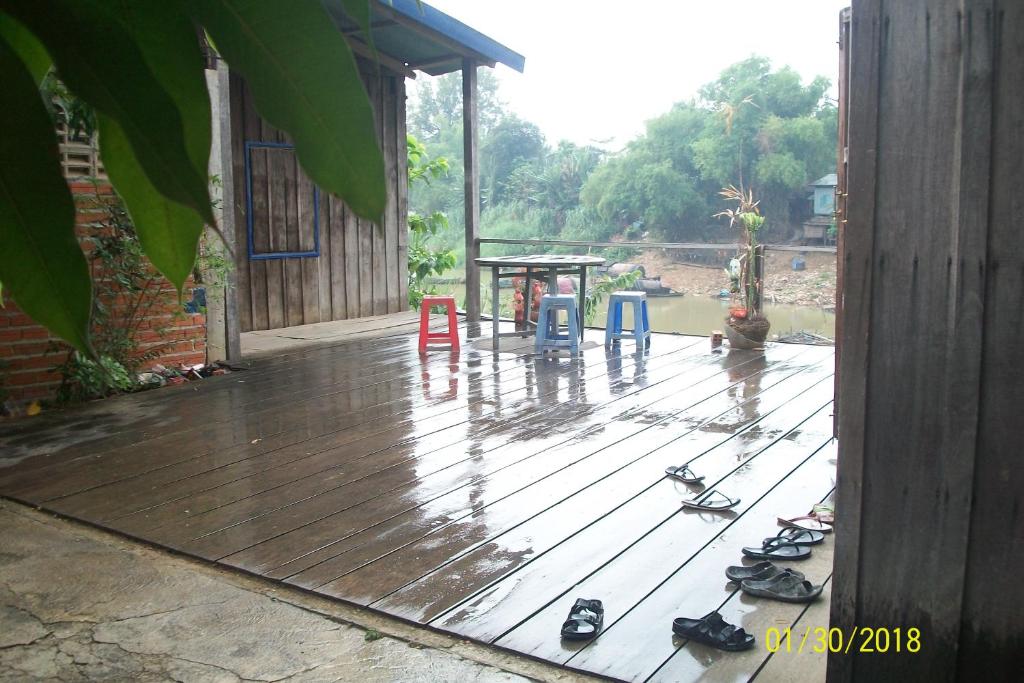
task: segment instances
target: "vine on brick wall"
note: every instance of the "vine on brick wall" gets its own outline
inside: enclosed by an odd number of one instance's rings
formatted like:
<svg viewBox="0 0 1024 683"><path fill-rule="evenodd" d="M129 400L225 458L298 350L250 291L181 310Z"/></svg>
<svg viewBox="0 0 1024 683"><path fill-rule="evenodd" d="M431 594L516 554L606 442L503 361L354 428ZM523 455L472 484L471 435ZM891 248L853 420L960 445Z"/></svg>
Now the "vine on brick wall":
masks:
<svg viewBox="0 0 1024 683"><path fill-rule="evenodd" d="M151 315L153 307L159 303L163 278L153 268L145 257L132 221L120 199L115 194L102 193L98 189L94 194L83 199L79 210L95 219L84 228L83 246L89 260L94 290L92 312L92 338L99 360L90 359L73 350L57 368L63 379L57 395L58 402L65 404L132 390L138 387L137 373L142 365L161 356L172 343L168 342L141 349L136 337L144 325L158 319ZM160 335L166 334L166 327L152 330Z"/></svg>

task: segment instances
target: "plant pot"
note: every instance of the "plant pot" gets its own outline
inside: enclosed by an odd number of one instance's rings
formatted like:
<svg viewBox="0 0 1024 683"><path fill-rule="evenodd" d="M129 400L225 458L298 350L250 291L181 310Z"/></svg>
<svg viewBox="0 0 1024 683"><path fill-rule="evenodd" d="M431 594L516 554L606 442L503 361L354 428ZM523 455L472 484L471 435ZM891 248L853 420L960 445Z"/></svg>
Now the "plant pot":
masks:
<svg viewBox="0 0 1024 683"><path fill-rule="evenodd" d="M755 349L762 348L770 329L770 323L767 319L745 320L730 318L726 320L725 332L730 342L731 349Z"/></svg>

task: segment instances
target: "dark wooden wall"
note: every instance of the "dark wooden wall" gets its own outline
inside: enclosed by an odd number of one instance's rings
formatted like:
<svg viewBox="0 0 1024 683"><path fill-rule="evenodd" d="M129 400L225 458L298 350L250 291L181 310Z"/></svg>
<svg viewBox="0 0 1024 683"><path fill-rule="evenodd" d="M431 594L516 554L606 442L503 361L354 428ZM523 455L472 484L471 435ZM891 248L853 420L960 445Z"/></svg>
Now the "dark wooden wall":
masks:
<svg viewBox="0 0 1024 683"><path fill-rule="evenodd" d="M383 226L378 226L355 216L340 199L320 192L319 203L320 256L316 257L258 260L249 258L246 213L246 173L244 165L245 142L288 143L287 137L263 121L255 110L243 79L234 73L231 78L231 101L237 247L236 252L239 325L242 332L392 313L407 309L407 182L405 77L362 64L367 91L374 106L378 140L382 141L389 191ZM290 150L254 148L251 159L254 246L258 252L312 251L313 189Z"/></svg>
<svg viewBox="0 0 1024 683"><path fill-rule="evenodd" d="M1021 239L1024 206L1024 3L1019 0L857 0L853 1L849 133L848 217L842 254L845 282L835 571L831 625L849 630L854 626L921 628L922 650L918 654L832 655L829 662L829 681L864 680L1021 680L1024 664L1024 593L1020 579L1024 560L1024 374L1019 356L1024 349L1024 250Z"/></svg>

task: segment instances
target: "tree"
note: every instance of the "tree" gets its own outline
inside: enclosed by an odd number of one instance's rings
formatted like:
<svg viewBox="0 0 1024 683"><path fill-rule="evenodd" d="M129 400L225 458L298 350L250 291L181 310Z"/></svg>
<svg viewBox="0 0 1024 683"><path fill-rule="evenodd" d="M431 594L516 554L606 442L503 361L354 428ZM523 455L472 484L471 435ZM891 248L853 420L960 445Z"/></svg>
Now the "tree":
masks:
<svg viewBox="0 0 1024 683"><path fill-rule="evenodd" d="M497 205L505 202L507 189L506 184L514 170L522 166L535 166L543 160L546 152L546 141L538 126L513 114L503 118L483 140L481 147L481 192L486 198L484 205Z"/></svg>
<svg viewBox="0 0 1024 683"><path fill-rule="evenodd" d="M434 143L445 129L462 129L462 84L461 73L453 72L433 79L425 79L417 85L415 101L409 112L409 130L418 139ZM493 70L478 70L477 79L478 107L478 124L481 138L503 119L505 105L498 95L498 80Z"/></svg>
<svg viewBox="0 0 1024 683"><path fill-rule="evenodd" d="M342 197L357 214L374 221L383 213L386 191L383 160L375 138L372 111L353 56L323 5L316 0L282 3L253 0L173 0L166 2L79 0L1 0L0 5L0 71L4 72L5 106L0 107L0 267L0 280L24 311L84 353L92 354L90 339L91 282L86 261L74 233L74 206L60 169L55 132L38 84L53 68L72 93L95 109L104 164L134 223L147 257L180 290L193 266L203 224L214 225L207 173L211 136L211 115L196 27L202 27L232 68L246 78L262 117L292 137L301 166L319 186ZM342 0L343 8L369 35L370 0Z"/></svg>
<svg viewBox="0 0 1024 683"><path fill-rule="evenodd" d="M702 87L696 100L676 104L670 112L647 123L646 133L600 167L589 179L581 195L582 203L623 226L638 222L665 239L684 241L720 234L720 229L708 218L720 187L735 184L747 189L755 188L765 213L773 218L764 226L781 237L792 224L791 205L798 205L806 183L835 169L836 108L823 98L829 82L820 77L803 86L797 73L786 67L773 72L767 59L753 57L726 68L717 80Z"/></svg>

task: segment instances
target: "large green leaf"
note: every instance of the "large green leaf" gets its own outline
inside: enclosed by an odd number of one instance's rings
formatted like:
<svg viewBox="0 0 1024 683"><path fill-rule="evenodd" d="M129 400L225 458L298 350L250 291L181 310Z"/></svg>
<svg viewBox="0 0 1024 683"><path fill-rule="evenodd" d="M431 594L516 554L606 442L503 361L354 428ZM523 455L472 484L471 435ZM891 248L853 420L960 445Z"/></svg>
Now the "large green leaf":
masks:
<svg viewBox="0 0 1024 683"><path fill-rule="evenodd" d="M39 94L37 81L10 46L0 38L0 71L3 75L5 103L0 109L0 188L0 279L23 311L83 352L89 351L88 335L91 306L91 282L86 261L74 233L75 208L61 171L52 121Z"/></svg>
<svg viewBox="0 0 1024 683"><path fill-rule="evenodd" d="M181 114L187 152L196 170L208 168L211 140L211 126L209 96L203 72L203 61L194 26L176 3L134 3L132 11L120 15L142 53L147 64L174 101ZM108 173L131 216L146 254L155 267L180 290L193 268L199 238L203 229L203 218L190 208L166 198L149 181L123 128L111 116L98 115L102 157Z"/></svg>
<svg viewBox="0 0 1024 683"><path fill-rule="evenodd" d="M147 65L174 102L181 117L187 153L196 171L207 180L212 138L210 100L204 72L204 60L194 24L178 2L135 1L131 3L131 11L120 15L142 53Z"/></svg>
<svg viewBox="0 0 1024 683"><path fill-rule="evenodd" d="M176 69L178 62L161 69L162 80L157 78L146 57L148 53L127 25L128 17L145 16L147 0L127 0L120 2L105 0L2 0L0 7L27 26L44 45L56 64L61 77L71 90L98 110L118 122L129 140L141 167L154 186L165 196L193 208L212 224L214 220L208 192L207 167L192 160L181 112L164 82L168 73ZM146 39L162 41L161 36L147 35ZM168 54L162 48L158 54Z"/></svg>
<svg viewBox="0 0 1024 683"><path fill-rule="evenodd" d="M199 239L203 229L203 220L190 208L167 199L154 188L141 169L125 133L113 119L99 113L98 118L101 152L109 176L126 205L134 224L144 251L151 262L180 290L193 268Z"/></svg>
<svg viewBox="0 0 1024 683"><path fill-rule="evenodd" d="M291 134L299 161L312 180L321 187L343 198L358 215L380 221L387 197L383 159L376 139L372 110L353 56L340 33L319 0L294 0L290 2L269 2L261 0L186 0L194 18L205 27L232 68L244 76L254 96L257 109L270 124Z"/></svg>
<svg viewBox="0 0 1024 683"><path fill-rule="evenodd" d="M51 67L53 62L43 46L33 34L20 23L8 15L0 11L0 39L5 40L13 51L17 54L36 82L40 83Z"/></svg>

